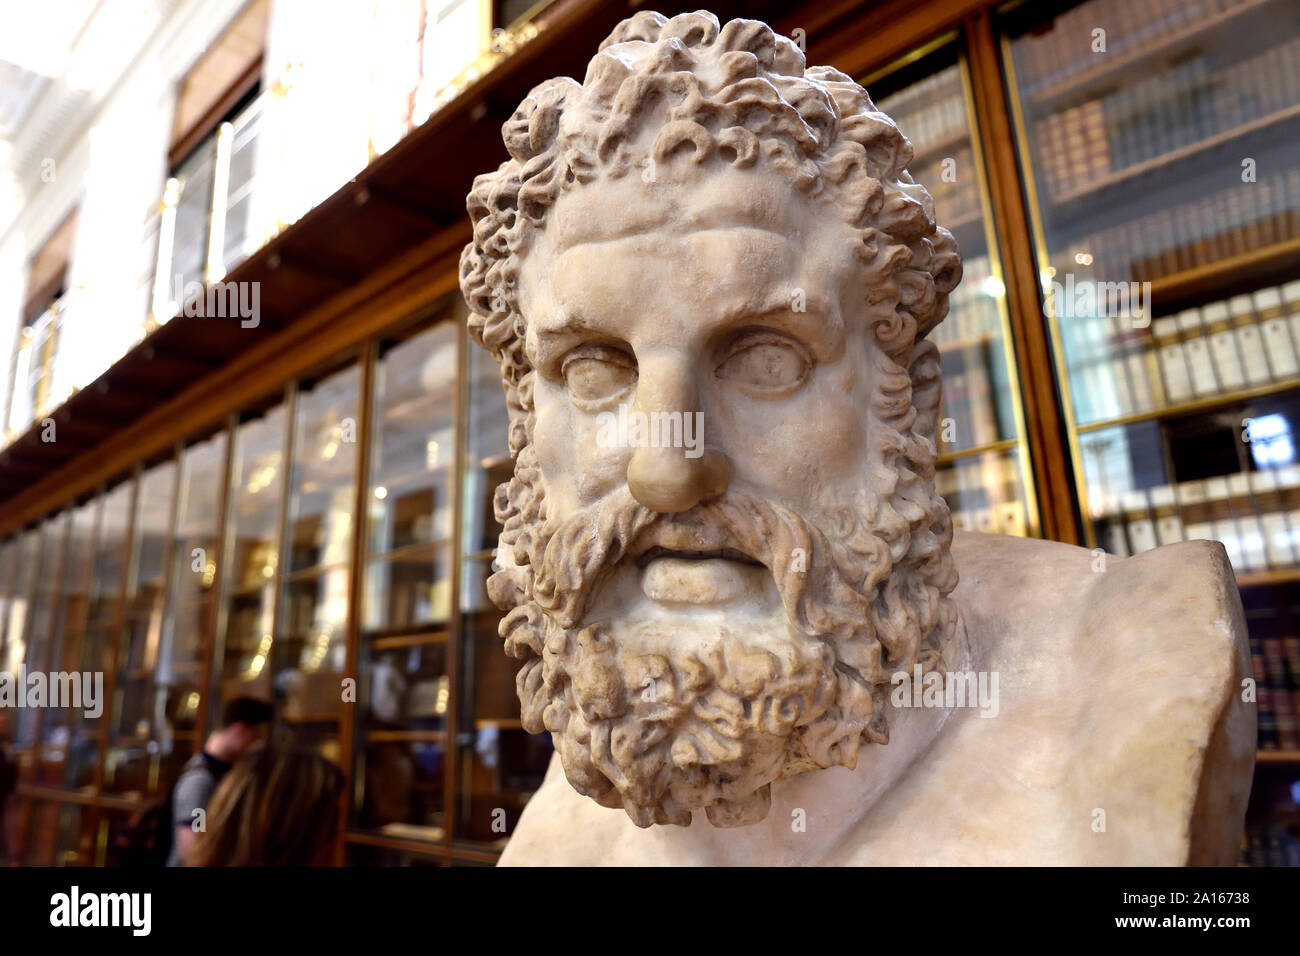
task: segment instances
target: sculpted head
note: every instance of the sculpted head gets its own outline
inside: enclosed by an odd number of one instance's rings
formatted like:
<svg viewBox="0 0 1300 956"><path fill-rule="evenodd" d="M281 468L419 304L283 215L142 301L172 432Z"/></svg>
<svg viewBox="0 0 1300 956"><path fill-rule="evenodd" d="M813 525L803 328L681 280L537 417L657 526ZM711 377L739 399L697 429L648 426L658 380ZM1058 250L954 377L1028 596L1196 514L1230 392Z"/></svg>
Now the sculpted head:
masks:
<svg viewBox="0 0 1300 956"><path fill-rule="evenodd" d="M747 825L767 815L771 782L816 769L856 765L861 747L888 743L888 678L898 670L938 667L956 625L950 515L933 487L940 388L938 349L925 337L943 318L961 266L952 235L935 225L932 197L905 172L912 147L860 86L832 67L806 67L799 47L760 22L642 12L619 25L591 62L583 84L562 77L537 86L502 129L511 159L476 181L468 202L475 235L460 261L472 337L501 363L516 473L494 498L503 531L489 594L506 614L500 627L507 652L523 661L517 684L526 729L551 732L570 784L603 805L623 808L638 825L688 824L698 808L717 826Z"/></svg>

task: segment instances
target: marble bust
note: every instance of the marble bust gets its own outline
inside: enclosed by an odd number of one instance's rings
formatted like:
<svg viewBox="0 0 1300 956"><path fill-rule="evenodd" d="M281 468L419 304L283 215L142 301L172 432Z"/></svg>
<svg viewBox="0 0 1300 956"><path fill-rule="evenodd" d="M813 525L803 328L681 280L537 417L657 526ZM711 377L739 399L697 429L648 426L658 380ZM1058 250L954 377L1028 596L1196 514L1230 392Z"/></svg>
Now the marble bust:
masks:
<svg viewBox="0 0 1300 956"><path fill-rule="evenodd" d="M760 22L641 12L619 25L591 61L583 83L560 77L537 86L502 129L509 160L476 180L468 202L475 233L460 262L471 336L501 362L515 471L493 502L503 529L488 593L501 610L505 652L523 661L516 681L526 729L551 734L557 753L510 839L502 864L1229 864L1236 859L1254 759L1255 727L1242 608L1222 545L1198 540L1122 559L1056 543L959 532L934 484L941 391L939 352L927 335L944 318L962 267L953 237L936 223L931 195L906 172L912 146L855 81L831 67L807 67L801 49Z"/></svg>

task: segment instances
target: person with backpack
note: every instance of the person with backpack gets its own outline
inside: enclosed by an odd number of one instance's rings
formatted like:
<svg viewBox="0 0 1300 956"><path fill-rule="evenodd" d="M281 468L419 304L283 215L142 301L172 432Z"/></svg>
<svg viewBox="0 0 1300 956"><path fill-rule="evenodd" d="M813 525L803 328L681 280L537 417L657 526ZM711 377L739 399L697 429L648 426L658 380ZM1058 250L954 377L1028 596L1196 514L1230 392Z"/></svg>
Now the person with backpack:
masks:
<svg viewBox="0 0 1300 956"><path fill-rule="evenodd" d="M202 750L188 761L172 790L168 803L170 811L169 831L171 839L166 861L167 867L184 865L199 835L194 826L198 810L204 810L221 780L235 762L255 745L265 741L273 714L271 705L265 701L250 697L239 697L226 702L220 727L209 735Z"/></svg>

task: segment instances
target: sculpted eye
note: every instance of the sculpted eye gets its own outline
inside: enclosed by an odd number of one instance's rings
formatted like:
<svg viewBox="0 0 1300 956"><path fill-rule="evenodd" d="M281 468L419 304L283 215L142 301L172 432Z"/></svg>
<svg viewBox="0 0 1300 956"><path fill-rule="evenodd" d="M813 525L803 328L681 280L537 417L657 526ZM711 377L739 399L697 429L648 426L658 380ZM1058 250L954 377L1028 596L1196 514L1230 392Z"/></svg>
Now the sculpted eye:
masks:
<svg viewBox="0 0 1300 956"><path fill-rule="evenodd" d="M569 353L562 363L561 372L571 396L578 402L600 402L619 396L635 384L637 377L635 362L625 353L610 346L583 346Z"/></svg>
<svg viewBox="0 0 1300 956"><path fill-rule="evenodd" d="M716 372L718 377L759 392L774 392L792 390L806 379L811 363L804 350L790 338L774 333L746 334L733 343Z"/></svg>

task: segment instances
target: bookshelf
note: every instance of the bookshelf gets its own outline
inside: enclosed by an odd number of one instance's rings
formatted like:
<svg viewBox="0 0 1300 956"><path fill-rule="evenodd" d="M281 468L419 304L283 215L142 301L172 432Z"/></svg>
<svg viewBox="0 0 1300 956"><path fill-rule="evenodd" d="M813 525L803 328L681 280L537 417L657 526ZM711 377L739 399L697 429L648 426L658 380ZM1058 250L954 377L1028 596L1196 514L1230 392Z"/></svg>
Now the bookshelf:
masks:
<svg viewBox="0 0 1300 956"><path fill-rule="evenodd" d="M1300 293L1300 93L1300 8L1280 0L1086 1L1064 11L1008 13L1002 43L1030 231L1082 527L1081 544L1125 556L1182 540L1220 540L1236 572L1247 620L1259 716L1258 766L1242 862L1273 865L1300 858L1300 816L1279 785L1300 759L1300 444ZM1096 48L1097 28L1105 30L1106 49Z"/></svg>
<svg viewBox="0 0 1300 956"><path fill-rule="evenodd" d="M869 91L881 109L893 117L914 148L910 172L933 193L937 221L955 235L964 259L964 282L950 296L948 317L931 335L939 349L944 380L944 403L940 418L936 484L949 503L956 528L1023 535L1040 533L1028 462L1021 392L1017 383L999 251L993 235L990 198L984 170L969 65L959 43L944 43L920 58L911 58L871 78Z"/></svg>

